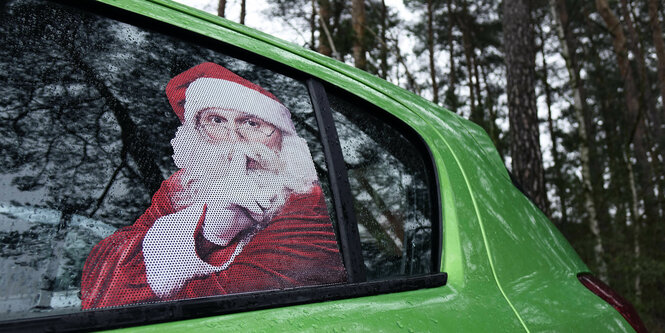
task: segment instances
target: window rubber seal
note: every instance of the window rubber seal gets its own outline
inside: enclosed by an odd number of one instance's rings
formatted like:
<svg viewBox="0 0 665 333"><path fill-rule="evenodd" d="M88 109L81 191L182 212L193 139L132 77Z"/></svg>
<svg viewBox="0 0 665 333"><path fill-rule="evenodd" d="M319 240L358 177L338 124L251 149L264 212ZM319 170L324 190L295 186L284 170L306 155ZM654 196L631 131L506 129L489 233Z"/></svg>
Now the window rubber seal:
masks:
<svg viewBox="0 0 665 333"><path fill-rule="evenodd" d="M0 323L0 331L23 332L80 331L102 330L160 323L274 308L370 296L445 286L447 279L447 273L438 273L377 281L316 286L270 291L261 291L194 299L145 304L140 304L83 311L74 313L19 319Z"/></svg>

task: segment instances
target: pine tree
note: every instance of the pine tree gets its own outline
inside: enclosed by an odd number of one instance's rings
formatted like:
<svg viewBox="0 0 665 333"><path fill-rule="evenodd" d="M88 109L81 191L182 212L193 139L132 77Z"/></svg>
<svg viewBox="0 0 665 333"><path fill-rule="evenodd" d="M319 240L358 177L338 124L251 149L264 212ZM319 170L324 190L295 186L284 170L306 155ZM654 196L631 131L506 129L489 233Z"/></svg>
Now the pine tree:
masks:
<svg viewBox="0 0 665 333"><path fill-rule="evenodd" d="M534 34L529 1L523 0L503 0L503 31L507 79L507 85L511 141L511 153L513 173L526 192L540 209L547 214L549 210L545 189L542 157L540 149L538 121L535 91L535 63Z"/></svg>

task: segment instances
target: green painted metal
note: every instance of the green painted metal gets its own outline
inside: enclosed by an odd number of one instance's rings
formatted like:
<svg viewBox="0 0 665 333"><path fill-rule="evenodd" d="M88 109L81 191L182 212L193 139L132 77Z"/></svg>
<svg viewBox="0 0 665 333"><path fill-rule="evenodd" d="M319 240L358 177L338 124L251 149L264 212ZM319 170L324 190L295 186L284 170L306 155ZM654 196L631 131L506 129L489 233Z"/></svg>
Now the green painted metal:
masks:
<svg viewBox="0 0 665 333"><path fill-rule="evenodd" d="M442 269L450 275L445 287L256 311L130 328L141 332L174 331L294 331L439 331L443 330L471 332L504 331L631 331L630 327L618 313L582 286L575 275L588 269L563 237L541 212L512 185L501 160L487 135L476 125L409 92L352 67L260 32L201 11L165 0L98 0L220 40L282 63L349 91L386 110L414 128L425 140L432 150L440 180L444 227Z"/></svg>

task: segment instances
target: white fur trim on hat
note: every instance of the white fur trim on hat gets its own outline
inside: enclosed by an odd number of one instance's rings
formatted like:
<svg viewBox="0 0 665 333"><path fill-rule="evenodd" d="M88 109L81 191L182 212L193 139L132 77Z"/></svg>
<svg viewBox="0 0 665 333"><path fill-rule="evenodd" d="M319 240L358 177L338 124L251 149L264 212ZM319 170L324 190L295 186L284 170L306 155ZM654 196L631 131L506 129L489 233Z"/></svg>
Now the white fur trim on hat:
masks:
<svg viewBox="0 0 665 333"><path fill-rule="evenodd" d="M226 80L214 78L199 78L189 85L185 93L185 112L184 116L185 122L193 121L198 113L202 110L215 107L218 108L235 110L255 116L274 125L281 130L289 134L295 134L295 129L291 119L289 110L282 104L258 91L240 84Z"/></svg>

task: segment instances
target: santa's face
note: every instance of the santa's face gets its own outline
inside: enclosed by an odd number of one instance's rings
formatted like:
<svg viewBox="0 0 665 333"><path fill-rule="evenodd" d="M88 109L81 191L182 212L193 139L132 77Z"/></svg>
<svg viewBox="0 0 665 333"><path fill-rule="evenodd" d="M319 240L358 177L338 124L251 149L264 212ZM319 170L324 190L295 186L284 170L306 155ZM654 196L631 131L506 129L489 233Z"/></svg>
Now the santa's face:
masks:
<svg viewBox="0 0 665 333"><path fill-rule="evenodd" d="M232 144L244 142L249 143L258 143L264 145L275 152L281 151L282 137L282 133L277 127L255 116L242 112L230 109L213 108L209 108L199 112L197 119L197 128L208 140L211 144L221 143Z"/></svg>
<svg viewBox="0 0 665 333"><path fill-rule="evenodd" d="M208 108L198 112L193 123L185 123L179 128L175 138L171 142L174 149L174 161L179 168L183 169L180 179L184 188L176 197L176 206L187 206L197 202L205 202L210 208L217 203L225 207L242 193L243 198L251 196L274 198L279 195L286 196L285 185L289 177L284 175L285 163L280 157L285 142L283 134L276 126L260 118L240 111L217 108ZM273 200L275 208L284 201L285 196L277 200ZM240 190L238 184L242 184L244 188Z"/></svg>
<svg viewBox="0 0 665 333"><path fill-rule="evenodd" d="M265 211L267 217L276 212L291 193L307 193L317 181L316 173L306 141L289 131L283 131L272 123L249 113L220 107L210 107L198 111L190 121L186 121L179 127L175 137L171 142L174 152L173 158L176 166L182 169L179 178L183 188L174 197L174 204L178 207L185 207L198 202L204 202L210 208L217 203L224 208L238 196L242 195L243 201L255 195L254 202L265 202L267 197L271 204ZM244 189L230 188L231 184L238 188L241 184ZM251 216L258 221L258 217Z"/></svg>

